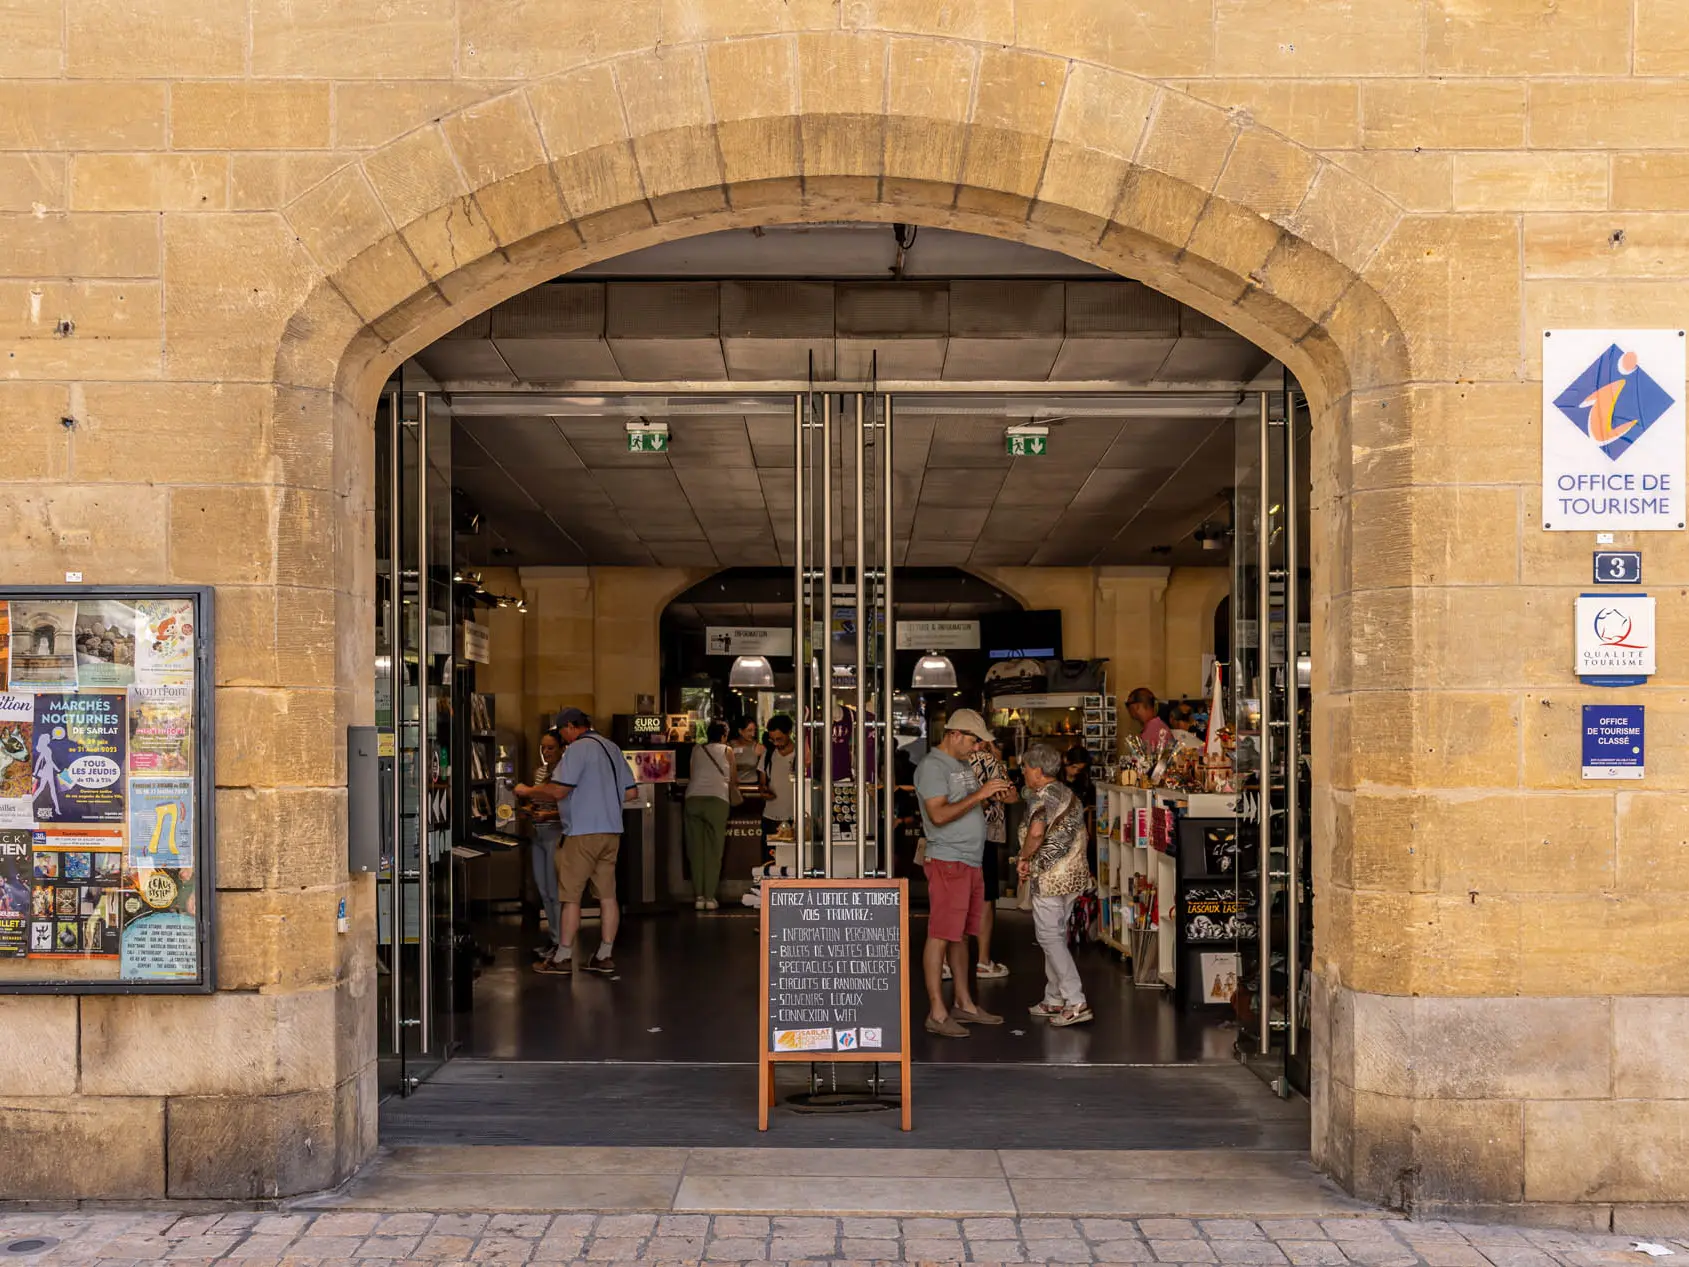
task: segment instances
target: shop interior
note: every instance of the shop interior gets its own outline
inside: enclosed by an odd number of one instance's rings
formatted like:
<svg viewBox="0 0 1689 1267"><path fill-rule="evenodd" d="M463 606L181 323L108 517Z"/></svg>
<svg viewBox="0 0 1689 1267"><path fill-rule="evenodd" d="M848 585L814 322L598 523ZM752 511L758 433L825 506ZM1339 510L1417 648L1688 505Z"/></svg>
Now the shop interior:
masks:
<svg viewBox="0 0 1689 1267"><path fill-rule="evenodd" d="M925 990L913 967L916 1067L985 1071L1033 1094L1048 1073L1247 1066L1261 1095L1227 1111L1278 1117L1307 1094L1313 885L1309 862L1308 411L1293 380L1262 350L1173 299L1056 254L952 231L841 223L716 233L624 256L515 296L419 353L396 374L377 415L377 723L383 734L387 847L378 889L382 1082L394 1103L500 1061L554 1066L580 1087L630 1066L660 1068L676 1099L711 1100L718 1072L755 1062L759 879L770 874L908 877L923 940L919 827L908 788L914 764L958 707L985 715L1011 769L1033 742L1087 750L1096 888L1077 957L1095 1019L1059 1030L1027 1017L1043 990L1043 964L1012 870L1019 807L1009 806L988 959L1009 973L975 982L979 998L1008 1022L954 1041L921 1032ZM624 916L611 980L533 971L550 931L533 873L531 806L513 790L532 778L542 735L563 707L581 707L624 752L638 779L616 870ZM697 742L713 722L744 723L757 755L730 823L715 907L703 910L684 839L684 793ZM800 804L765 843L761 741L783 715L811 754ZM1149 748L1128 697L1141 687L1174 735ZM504 1142L618 1142L601 1134L526 1140ZM589 903L582 945L598 938Z"/></svg>

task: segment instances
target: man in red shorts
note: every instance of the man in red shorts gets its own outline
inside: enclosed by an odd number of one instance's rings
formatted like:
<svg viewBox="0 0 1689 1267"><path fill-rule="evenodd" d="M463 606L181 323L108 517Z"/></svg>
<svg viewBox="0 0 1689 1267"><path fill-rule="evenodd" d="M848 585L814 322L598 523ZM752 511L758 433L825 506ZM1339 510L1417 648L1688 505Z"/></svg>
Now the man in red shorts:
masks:
<svg viewBox="0 0 1689 1267"><path fill-rule="evenodd" d="M978 744L994 737L981 716L972 709L961 709L949 716L941 742L929 751L916 770L915 783L926 840L924 869L928 883L930 915L923 964L930 1005L926 1031L948 1037L966 1037L968 1024L1002 1024L1002 1017L980 1009L970 993L967 938L978 935L984 902L982 866L987 828L982 806L988 799L1012 789L1005 779L978 780L969 761ZM948 958L953 980L954 1005L947 1007L942 993L942 972Z"/></svg>

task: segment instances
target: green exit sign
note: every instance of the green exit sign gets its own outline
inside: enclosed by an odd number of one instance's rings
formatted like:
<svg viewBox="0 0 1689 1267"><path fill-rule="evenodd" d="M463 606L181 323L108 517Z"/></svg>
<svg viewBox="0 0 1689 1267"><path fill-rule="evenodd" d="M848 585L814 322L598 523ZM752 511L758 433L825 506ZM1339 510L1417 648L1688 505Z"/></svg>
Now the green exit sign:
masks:
<svg viewBox="0 0 1689 1267"><path fill-rule="evenodd" d="M1009 456L1018 457L1045 456L1047 452L1047 436L1032 434L1006 434L1005 439L1006 451Z"/></svg>
<svg viewBox="0 0 1689 1267"><path fill-rule="evenodd" d="M649 429L633 430L627 431L627 448L629 452L666 452L669 447L669 432L665 429Z"/></svg>

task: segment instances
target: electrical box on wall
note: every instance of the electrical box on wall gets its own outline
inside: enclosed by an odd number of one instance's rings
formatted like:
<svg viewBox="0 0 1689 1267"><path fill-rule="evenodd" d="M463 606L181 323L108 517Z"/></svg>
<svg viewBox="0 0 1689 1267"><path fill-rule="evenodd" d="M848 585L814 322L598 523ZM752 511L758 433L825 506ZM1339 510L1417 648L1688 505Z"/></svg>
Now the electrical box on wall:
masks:
<svg viewBox="0 0 1689 1267"><path fill-rule="evenodd" d="M380 862L380 765L378 729L374 726L352 726L348 728L347 749L348 813L348 868L352 874L378 872Z"/></svg>

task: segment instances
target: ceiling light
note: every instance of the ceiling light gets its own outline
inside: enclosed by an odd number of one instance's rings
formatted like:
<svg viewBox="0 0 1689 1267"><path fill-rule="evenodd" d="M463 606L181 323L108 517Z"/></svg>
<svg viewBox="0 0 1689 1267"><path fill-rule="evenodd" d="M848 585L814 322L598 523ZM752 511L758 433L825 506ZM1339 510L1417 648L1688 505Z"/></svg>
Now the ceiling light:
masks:
<svg viewBox="0 0 1689 1267"><path fill-rule="evenodd" d="M729 688L746 689L773 689L775 685L773 669L767 657L760 655L741 655L736 658L730 670L728 682Z"/></svg>
<svg viewBox="0 0 1689 1267"><path fill-rule="evenodd" d="M911 690L926 690L954 689L959 686L955 667L950 658L936 651L928 651L917 663L911 676Z"/></svg>

